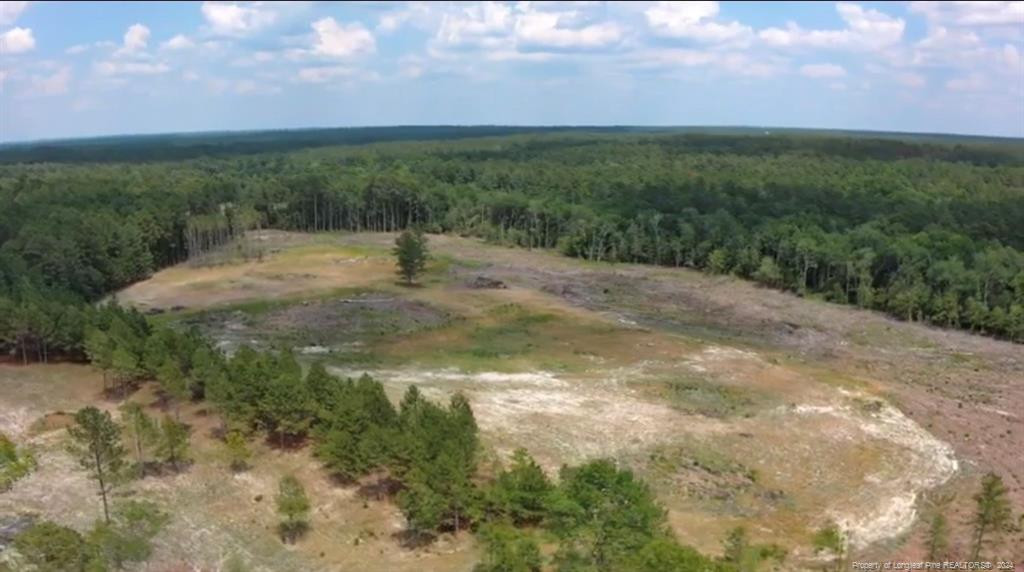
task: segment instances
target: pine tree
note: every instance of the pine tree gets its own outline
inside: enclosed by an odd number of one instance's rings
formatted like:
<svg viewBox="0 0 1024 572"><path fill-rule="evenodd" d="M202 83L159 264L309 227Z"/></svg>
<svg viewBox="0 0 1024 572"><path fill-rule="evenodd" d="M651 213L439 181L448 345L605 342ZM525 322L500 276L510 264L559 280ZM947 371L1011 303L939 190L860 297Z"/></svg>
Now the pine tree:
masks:
<svg viewBox="0 0 1024 572"><path fill-rule="evenodd" d="M167 358L157 370L157 379L162 389L164 398L171 397L175 399L175 415L176 419L180 419L180 409L181 403L189 397L187 379L181 370L180 366L174 358Z"/></svg>
<svg viewBox="0 0 1024 572"><path fill-rule="evenodd" d="M287 475L279 482L279 491L276 499L277 509L282 519L278 526L283 541L287 543L292 542L308 528L308 519L310 508L309 500L301 483L292 475Z"/></svg>
<svg viewBox="0 0 1024 572"><path fill-rule="evenodd" d="M124 421L126 435L131 442L132 447L135 451L137 467L141 474L144 470L146 460L145 455L146 449L157 441L158 435L158 428L156 422L146 414L144 408L138 402L127 402L121 407L122 417Z"/></svg>
<svg viewBox="0 0 1024 572"><path fill-rule="evenodd" d="M512 527L505 525L484 525L479 532L479 537L483 540L484 548L483 561L475 566L474 572L540 572L542 563L542 557L537 543L531 538L522 532Z"/></svg>
<svg viewBox="0 0 1024 572"><path fill-rule="evenodd" d="M245 438L240 431L230 431L225 438L225 444L231 470L237 472L245 470L248 466L248 462L251 457L251 452L247 446Z"/></svg>
<svg viewBox="0 0 1024 572"><path fill-rule="evenodd" d="M518 526L539 524L545 515L545 500L553 487L544 472L525 449L517 449L513 455L511 467L507 470L500 473L486 494L487 512L493 517L505 519Z"/></svg>
<svg viewBox="0 0 1024 572"><path fill-rule="evenodd" d="M161 462L170 464L176 472L180 471L182 463L187 459L190 429L185 424L166 416L160 424L160 431L158 444L156 452L158 458Z"/></svg>
<svg viewBox="0 0 1024 572"><path fill-rule="evenodd" d="M124 465L125 452L121 442L120 429L113 421L109 413L90 406L79 410L75 415L75 424L67 429L73 441L69 449L82 466L90 472L90 476L97 481L103 504L105 522L111 522L108 504L108 495L119 482Z"/></svg>
<svg viewBox="0 0 1024 572"><path fill-rule="evenodd" d="M973 537L972 560L978 561L982 549L985 544L996 541L1001 534L1006 531L1011 522L1011 515L1009 502L1006 489L1000 476L990 472L983 477L981 490L974 497L976 504L976 511L972 523L974 528Z"/></svg>
<svg viewBox="0 0 1024 572"><path fill-rule="evenodd" d="M932 518L928 533L928 560L935 562L945 558L948 547L948 525L945 516L941 513L936 513Z"/></svg>
<svg viewBox="0 0 1024 572"><path fill-rule="evenodd" d="M416 277L424 270L428 256L426 236L417 231L405 230L396 240L393 252L397 259L398 273L410 286Z"/></svg>

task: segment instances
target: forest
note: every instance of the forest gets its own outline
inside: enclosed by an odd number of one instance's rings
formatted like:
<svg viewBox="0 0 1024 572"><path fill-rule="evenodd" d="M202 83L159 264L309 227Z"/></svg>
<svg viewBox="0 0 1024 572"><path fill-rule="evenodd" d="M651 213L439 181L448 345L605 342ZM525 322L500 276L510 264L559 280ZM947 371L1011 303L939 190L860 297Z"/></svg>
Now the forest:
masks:
<svg viewBox="0 0 1024 572"><path fill-rule="evenodd" d="M89 304L166 266L203 254L252 227L316 232L401 230L412 226L434 233L457 233L524 248L545 248L593 261L683 266L757 281L765 286L889 313L897 318L1024 341L1024 166L1024 146L1018 142L938 142L809 134L768 136L680 133L596 133L572 132L327 147L269 153L144 162L20 163L0 167L0 351L24 361L48 361L52 355L83 358Z"/></svg>
<svg viewBox="0 0 1024 572"><path fill-rule="evenodd" d="M780 546L751 543L742 527L728 533L722 556L708 557L676 540L648 483L609 460L564 467L555 481L522 449L492 475L482 463L478 425L468 400L458 393L444 404L431 401L412 386L396 406L374 378L336 379L319 363L304 369L291 351L242 348L228 357L195 329L172 329L116 303L116 292L166 267L206 256L253 229L283 229L315 233L404 231L459 234L524 249L547 249L598 264L627 263L689 268L742 278L802 296L884 312L896 318L1024 342L1024 147L1015 141L947 141L814 133L760 134L621 130L521 132L424 128L421 133L396 131L372 144L372 130L341 140L275 142L272 134L189 140L180 153L166 152L167 139L135 148L132 140L74 147L50 157L48 150L0 167L0 358L14 362L87 361L102 372L108 395L123 398L148 381L157 383L165 418L151 420L141 408L123 410L120 424L89 406L76 412L70 432L80 462L97 483L104 519L85 535L53 523L38 523L19 541L18 552L47 559L48 538L65 538L72 569L97 569L145 559L149 540L168 518L149 505L105 505L123 472L144 479L149 471L187 471L189 428L177 415L182 404L205 402L216 413L233 472L244 470L252 439L265 434L279 449L308 442L317 460L339 483L361 483L396 505L406 520L408 543L428 542L438 534L472 530L484 547L478 570L536 570L547 560L562 570L746 570L787 558ZM292 542L305 531L310 503L298 480L284 478L277 499L282 541ZM994 476L982 500L996 508L982 522L975 550L982 546L987 525L1006 521L1005 492ZM33 469L32 457L0 439L9 483ZM843 532L833 526L821 529L813 542L842 569ZM421 252L402 278L412 283ZM196 155L207 144L218 151Z"/></svg>

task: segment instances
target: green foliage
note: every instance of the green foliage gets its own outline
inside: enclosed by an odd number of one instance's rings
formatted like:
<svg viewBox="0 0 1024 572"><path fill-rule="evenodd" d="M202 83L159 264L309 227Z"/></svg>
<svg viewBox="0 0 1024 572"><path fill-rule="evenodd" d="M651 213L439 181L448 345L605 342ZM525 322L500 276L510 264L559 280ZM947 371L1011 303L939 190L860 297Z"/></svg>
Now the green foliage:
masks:
<svg viewBox="0 0 1024 572"><path fill-rule="evenodd" d="M412 284L415 279L425 268L428 256L427 247L427 239L420 231L404 230L396 240L393 252L397 259L398 273L408 284Z"/></svg>
<svg viewBox="0 0 1024 572"><path fill-rule="evenodd" d="M121 479L124 466L125 451L121 443L120 429L113 421L109 413L90 406L79 410L75 415L75 424L67 429L72 441L69 451L97 482L103 505L105 522L110 522L108 503L108 495Z"/></svg>
<svg viewBox="0 0 1024 572"><path fill-rule="evenodd" d="M937 512L932 518L928 530L927 540L928 560L933 562L946 560L949 545L949 529L947 521L945 517L941 512Z"/></svg>
<svg viewBox="0 0 1024 572"><path fill-rule="evenodd" d="M192 254L206 254L254 225L293 230L403 231L412 228L467 234L510 245L551 248L589 260L692 266L718 273L729 272L773 286L951 327L959 327L1018 340L1024 339L1024 252L1024 201L1019 192L1023 166L1013 145L979 149L873 138L659 134L592 134L512 137L499 143L470 141L442 148L430 143L375 146L372 155L354 148L307 151L256 161L239 158L219 162L214 174L201 162L175 164L0 166L0 351L44 362L52 355L88 356L106 372L118 347L105 348L102 337L84 338L94 328L112 337L110 319L94 320L98 311L85 304ZM410 262L402 277L411 280L423 264L413 240L406 239ZM151 374L161 365L126 340L118 340ZM204 380L179 364L195 396ZM121 371L132 372L132 360L121 352Z"/></svg>
<svg viewBox="0 0 1024 572"><path fill-rule="evenodd" d="M158 440L155 453L158 460L163 463L168 464L176 471L180 471L184 462L188 460L188 452L190 444L190 428L185 424L167 416L160 422Z"/></svg>
<svg viewBox="0 0 1024 572"><path fill-rule="evenodd" d="M225 446L228 457L229 468L235 472L243 471L248 468L250 459L252 454L247 445L244 435L239 431L235 430L228 433L225 438Z"/></svg>
<svg viewBox="0 0 1024 572"><path fill-rule="evenodd" d="M151 541L164 527L170 518L153 503L146 501L128 501L115 507L111 521L98 521L84 537L75 530L47 521L38 522L14 538L14 546L25 562L40 572L99 572L113 569L122 570L126 564L146 561L151 553Z"/></svg>
<svg viewBox="0 0 1024 572"><path fill-rule="evenodd" d="M499 474L492 485L485 491L485 501L487 517L493 520L505 520L517 526L536 525L541 523L546 513L545 502L553 487L542 469L524 449L517 449L513 455L511 467Z"/></svg>
<svg viewBox="0 0 1024 572"><path fill-rule="evenodd" d="M14 540L13 546L27 563L40 572L71 572L84 571L91 560L89 548L86 542L77 531L46 521L35 524L18 535Z"/></svg>
<svg viewBox="0 0 1024 572"><path fill-rule="evenodd" d="M137 471L143 473L149 449L157 443L159 438L159 428L154 419L147 415L142 405L136 402L127 402L121 406L122 418L124 423L123 434L128 440L135 454Z"/></svg>
<svg viewBox="0 0 1024 572"><path fill-rule="evenodd" d="M749 540L745 528L741 526L731 530L723 544L723 561L738 572L757 572L766 562L771 561L777 564L782 564L787 554L785 550L774 544L752 544Z"/></svg>
<svg viewBox="0 0 1024 572"><path fill-rule="evenodd" d="M313 417L313 403L301 373L297 368L289 368L288 372L279 364L280 373L270 377L264 388L258 407L262 424L267 430L277 433L282 443L286 438L302 436L309 430Z"/></svg>
<svg viewBox="0 0 1024 572"><path fill-rule="evenodd" d="M664 536L665 515L647 485L638 479L628 470L620 470L610 460L596 460L578 467L564 467L560 476L560 485L549 500L549 527L561 539L555 560L561 570L616 570L625 566L632 556L653 540Z"/></svg>
<svg viewBox="0 0 1024 572"><path fill-rule="evenodd" d="M824 553L832 560L833 568L836 572L839 572L844 569L844 564L847 554L847 546L848 540L843 530L835 522L830 522L816 532L811 541L816 553Z"/></svg>
<svg viewBox="0 0 1024 572"><path fill-rule="evenodd" d="M475 566L474 572L540 572L542 563L542 557L537 543L527 535L513 527L501 525L486 525L479 530L478 534L484 544L484 553L483 560Z"/></svg>
<svg viewBox="0 0 1024 572"><path fill-rule="evenodd" d="M478 443L477 427L470 407L464 396L456 394L446 410L422 398L417 390L410 388L402 400L399 418L399 431L389 465L391 472L403 480L406 486L397 499L413 531L420 533L441 529L458 531L470 523L470 518L479 508L480 494L472 480L475 474Z"/></svg>
<svg viewBox="0 0 1024 572"><path fill-rule="evenodd" d="M113 521L109 523L98 522L86 537L95 559L101 560L117 569L121 569L129 562L142 562L148 559L152 550L150 542L164 527L169 519L169 515L160 510L154 503L146 501L129 501L115 508Z"/></svg>
<svg viewBox="0 0 1024 572"><path fill-rule="evenodd" d="M973 497L976 503L975 513L971 522L973 528L972 541L972 560L978 560L984 547L998 541L1002 534L1008 530L1012 524L1010 506L1006 488L1000 476L990 472L982 478L981 490Z"/></svg>
<svg viewBox="0 0 1024 572"><path fill-rule="evenodd" d="M293 475L287 475L279 482L279 490L276 500L277 511L282 518L279 524L279 531L283 541L290 543L295 541L299 536L305 532L309 525L308 520L310 508L309 500L301 483Z"/></svg>
<svg viewBox="0 0 1024 572"><path fill-rule="evenodd" d="M4 492L10 489L14 482L30 473L36 466L35 456L29 451L20 449L4 433L0 432L0 492Z"/></svg>
<svg viewBox="0 0 1024 572"><path fill-rule="evenodd" d="M673 540L666 538L657 538L645 544L635 555L626 558L621 569L630 572L710 572L718 570L725 572L733 572L733 568L728 565L717 564L691 547L681 545Z"/></svg>

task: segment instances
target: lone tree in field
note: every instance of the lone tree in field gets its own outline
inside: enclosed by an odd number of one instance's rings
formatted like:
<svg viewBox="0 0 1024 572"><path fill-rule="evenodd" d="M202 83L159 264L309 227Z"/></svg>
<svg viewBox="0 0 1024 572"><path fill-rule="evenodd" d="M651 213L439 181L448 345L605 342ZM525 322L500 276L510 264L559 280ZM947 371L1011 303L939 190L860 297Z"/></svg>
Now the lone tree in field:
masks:
<svg viewBox="0 0 1024 572"><path fill-rule="evenodd" d="M108 495L117 483L124 465L125 451L121 443L120 429L108 413L91 406L79 410L75 415L75 425L67 428L72 440L70 451L97 482L103 505L105 521L110 522Z"/></svg>
<svg viewBox="0 0 1024 572"><path fill-rule="evenodd" d="M276 499L277 509L282 519L279 525L279 529L282 539L287 543L292 542L308 528L308 517L310 509L310 504L302 484L291 474L282 479L279 485L279 492Z"/></svg>
<svg viewBox="0 0 1024 572"><path fill-rule="evenodd" d="M412 284L415 278L424 270L428 256L426 237L419 231L405 230L396 240L393 252L397 258L398 273L408 284Z"/></svg>
<svg viewBox="0 0 1024 572"><path fill-rule="evenodd" d="M972 561L978 561L982 547L987 543L995 540L1011 526L1011 516L1009 502L1006 496L1006 488L1000 476L990 472L983 477L981 491L973 497L977 504L975 515L971 522L974 528L973 537Z"/></svg>

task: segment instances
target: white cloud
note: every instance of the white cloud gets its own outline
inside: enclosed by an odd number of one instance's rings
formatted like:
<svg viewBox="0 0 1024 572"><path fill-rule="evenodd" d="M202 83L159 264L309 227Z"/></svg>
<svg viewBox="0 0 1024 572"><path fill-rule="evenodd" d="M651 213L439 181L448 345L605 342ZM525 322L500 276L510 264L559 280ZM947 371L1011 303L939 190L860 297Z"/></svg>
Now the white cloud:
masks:
<svg viewBox="0 0 1024 572"><path fill-rule="evenodd" d="M696 1L692 2L658 2L644 11L647 23L657 35L675 38L683 38L708 43L717 43L748 39L752 34L752 28L735 21L725 23L714 21L719 11L719 3L712 1Z"/></svg>
<svg viewBox="0 0 1024 572"><path fill-rule="evenodd" d="M233 2L211 2L207 1L202 4L201 10L202 14L213 33L228 36L243 36L252 34L274 23L277 19L277 15L270 4L262 2L237 3Z"/></svg>
<svg viewBox="0 0 1024 572"><path fill-rule="evenodd" d="M332 80L345 77L351 77L357 71L353 68L345 66L325 66L323 67L312 67L300 69L296 77L299 81L309 83L325 83Z"/></svg>
<svg viewBox="0 0 1024 572"><path fill-rule="evenodd" d="M128 50L135 51L141 50L146 48L150 34L149 28L141 24L136 23L129 27L124 36L124 48Z"/></svg>
<svg viewBox="0 0 1024 572"><path fill-rule="evenodd" d="M50 96L59 95L67 92L72 78L72 72L70 66L63 66L54 73L50 75L36 75L31 77L28 87L23 95L28 96Z"/></svg>
<svg viewBox="0 0 1024 572"><path fill-rule="evenodd" d="M463 5L460 10L450 13L446 13L443 17L435 39L446 45L455 47L468 46L494 46L508 43L507 35L512 29L513 17L511 8L507 4L496 2L484 2L477 4Z"/></svg>
<svg viewBox="0 0 1024 572"><path fill-rule="evenodd" d="M182 80L188 82L194 82L199 80L200 76L194 71L189 70L182 73Z"/></svg>
<svg viewBox="0 0 1024 572"><path fill-rule="evenodd" d="M316 35L312 51L315 54L329 57L344 58L362 54L375 52L376 46L375 40L371 32L360 23L340 24L330 16L316 21L311 25Z"/></svg>
<svg viewBox="0 0 1024 572"><path fill-rule="evenodd" d="M774 57L753 57L748 53L737 51L682 49L673 49L640 50L628 55L624 61L627 68L661 70L672 70L677 68L706 67L712 71L716 71L729 76L766 78L779 75L786 70L785 60Z"/></svg>
<svg viewBox="0 0 1024 572"><path fill-rule="evenodd" d="M432 4L428 2L410 2L400 9L384 13L380 18L376 27L376 31L387 34L391 33L408 24L420 27L427 27L435 20L435 16L437 12Z"/></svg>
<svg viewBox="0 0 1024 572"><path fill-rule="evenodd" d="M122 46L113 54L118 57L136 55L142 53L146 49L150 35L150 31L147 26L137 23L129 27L124 35Z"/></svg>
<svg viewBox="0 0 1024 572"><path fill-rule="evenodd" d="M180 50L192 48L196 44L189 38L181 34L178 34L161 44L161 49L170 50Z"/></svg>
<svg viewBox="0 0 1024 572"><path fill-rule="evenodd" d="M88 50L90 46L86 44L78 44L70 47L65 50L65 53L69 55L75 55L83 53Z"/></svg>
<svg viewBox="0 0 1024 572"><path fill-rule="evenodd" d="M26 1L5 0L0 3L0 26L7 26L13 24L28 5L30 3Z"/></svg>
<svg viewBox="0 0 1024 572"><path fill-rule="evenodd" d="M1013 26L1020 27L1024 22L1024 1L912 1L909 8L911 12L924 15L931 23L938 24L962 26Z"/></svg>
<svg viewBox="0 0 1024 572"><path fill-rule="evenodd" d="M0 55L6 55L23 53L31 50L35 48L35 40L31 29L16 27L1 34L0 35Z"/></svg>
<svg viewBox="0 0 1024 572"><path fill-rule="evenodd" d="M573 28L565 25L564 21L578 15L574 12L556 12L527 10L517 16L515 23L515 34L517 43L527 45L558 48L595 48L617 43L623 38L623 31L615 22L602 22Z"/></svg>
<svg viewBox="0 0 1024 572"><path fill-rule="evenodd" d="M846 76L846 70L841 66L829 63L823 63L821 64L808 64L800 67L800 74L806 77L813 78L840 78Z"/></svg>
<svg viewBox="0 0 1024 572"><path fill-rule="evenodd" d="M841 2L836 5L837 10L847 27L840 30L807 30L790 21L785 28L769 28L761 30L758 34L759 39L772 46L781 47L834 48L865 51L876 50L897 44L901 41L905 25L904 21L873 9L866 9L856 4Z"/></svg>
<svg viewBox="0 0 1024 572"><path fill-rule="evenodd" d="M94 69L100 76L139 75L156 75L168 72L170 68L167 64L160 62L155 63L147 62L123 61L111 61L102 61L94 63Z"/></svg>

